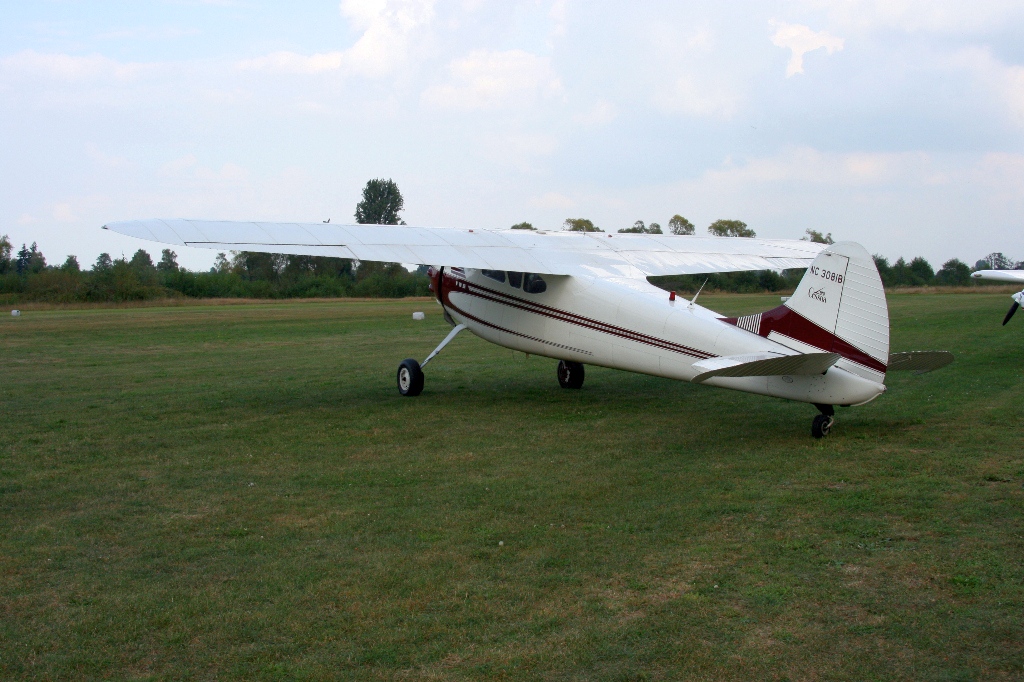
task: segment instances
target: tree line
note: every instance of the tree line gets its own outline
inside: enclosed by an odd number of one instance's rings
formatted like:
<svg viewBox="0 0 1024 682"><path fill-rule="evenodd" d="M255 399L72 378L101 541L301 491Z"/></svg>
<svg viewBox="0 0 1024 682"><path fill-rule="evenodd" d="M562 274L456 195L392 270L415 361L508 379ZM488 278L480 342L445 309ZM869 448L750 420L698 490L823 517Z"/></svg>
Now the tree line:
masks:
<svg viewBox="0 0 1024 682"><path fill-rule="evenodd" d="M163 249L156 263L146 250L140 249L130 258L113 258L107 253L101 254L88 270L82 268L74 255L60 265L49 265L35 242L15 253L7 236L0 239L0 299L10 304L17 301L76 302L105 301L117 302L174 297L211 298L380 297L400 297L429 295L425 266L412 273L397 263L360 263L351 259L244 252L219 253L210 271L193 272L181 267L173 250ZM356 222L362 224L404 224L400 215L405 200L392 180L375 179L368 182L355 212Z"/></svg>
<svg viewBox="0 0 1024 682"><path fill-rule="evenodd" d="M70 302L117 302L175 297L205 298L398 297L429 295L425 265L412 272L397 263L358 262L350 259L243 252L219 253L210 271L192 272L178 265L176 252L164 248L156 261L142 248L129 259L101 254L89 269L83 269L73 254L60 265L50 265L36 243L24 245L16 253L7 235L0 237L0 301L10 304L21 301ZM726 273L703 276L674 276L650 278L653 283L667 289L692 292L704 284L706 289L730 292L776 292L794 288L802 276L802 269L779 272L770 271ZM972 268L958 259L950 259L936 272L924 258L898 259L893 263L880 256L873 257L885 286L966 286L982 284L971 278ZM354 216L358 224L405 224L400 215L405 201L393 180L375 179L367 182ZM742 221L718 219L706 229L713 236L753 237L757 234ZM976 262L973 269L1024 269L1024 262L1016 262L998 252ZM695 235L694 223L677 214L667 221L668 234ZM586 218L566 218L562 228L569 231L604 232ZM638 221L618 233L664 234L660 223ZM832 235L808 229L804 239L821 243L832 243ZM531 223L521 222L510 227L519 230L535 230Z"/></svg>

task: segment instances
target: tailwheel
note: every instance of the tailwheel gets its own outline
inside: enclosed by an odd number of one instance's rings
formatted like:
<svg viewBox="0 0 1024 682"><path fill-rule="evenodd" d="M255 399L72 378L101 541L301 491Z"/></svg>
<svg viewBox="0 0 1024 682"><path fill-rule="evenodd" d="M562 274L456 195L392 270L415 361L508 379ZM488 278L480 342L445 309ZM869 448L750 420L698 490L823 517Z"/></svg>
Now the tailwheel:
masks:
<svg viewBox="0 0 1024 682"><path fill-rule="evenodd" d="M834 423L834 418L835 410L833 405L819 404L814 405L819 410L820 414L813 419L811 433L814 438L819 439L828 435Z"/></svg>
<svg viewBox="0 0 1024 682"><path fill-rule="evenodd" d="M559 361L557 368L557 376L559 384L562 388L576 389L580 389L584 382L584 365L580 363L569 361Z"/></svg>
<svg viewBox="0 0 1024 682"><path fill-rule="evenodd" d="M822 414L818 414L813 420L811 430L811 434L814 438L819 439L828 435L834 423L834 417Z"/></svg>
<svg viewBox="0 0 1024 682"><path fill-rule="evenodd" d="M412 397L417 396L422 392L424 385L424 376L419 363L414 359L409 358L400 363L397 374L397 383L400 394L407 397Z"/></svg>

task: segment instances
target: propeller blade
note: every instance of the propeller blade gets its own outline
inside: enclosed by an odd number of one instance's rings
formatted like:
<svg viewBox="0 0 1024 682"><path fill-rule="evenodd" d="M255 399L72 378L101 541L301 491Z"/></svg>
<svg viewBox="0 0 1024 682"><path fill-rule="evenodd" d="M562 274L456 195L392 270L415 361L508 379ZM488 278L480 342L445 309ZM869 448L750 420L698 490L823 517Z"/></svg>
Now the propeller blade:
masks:
<svg viewBox="0 0 1024 682"><path fill-rule="evenodd" d="M1015 300L1004 319L1002 324L1005 326L1013 316L1021 305L1017 302Z"/></svg>

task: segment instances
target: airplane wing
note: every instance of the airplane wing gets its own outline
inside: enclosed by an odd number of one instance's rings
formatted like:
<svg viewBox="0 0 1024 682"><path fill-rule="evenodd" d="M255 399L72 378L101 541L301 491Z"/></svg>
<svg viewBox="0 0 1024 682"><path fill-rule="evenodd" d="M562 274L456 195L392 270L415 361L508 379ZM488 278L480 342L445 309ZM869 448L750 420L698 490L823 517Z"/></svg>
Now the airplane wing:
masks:
<svg viewBox="0 0 1024 682"><path fill-rule="evenodd" d="M1024 283L1024 270L980 270L972 274L973 278L1015 283Z"/></svg>
<svg viewBox="0 0 1024 682"><path fill-rule="evenodd" d="M166 244L213 249L337 257L374 261L442 265L560 275L636 277L797 268L806 268L825 245L805 241L660 235L494 230L384 225L343 225L339 224L243 222L154 219L110 223L102 229Z"/></svg>

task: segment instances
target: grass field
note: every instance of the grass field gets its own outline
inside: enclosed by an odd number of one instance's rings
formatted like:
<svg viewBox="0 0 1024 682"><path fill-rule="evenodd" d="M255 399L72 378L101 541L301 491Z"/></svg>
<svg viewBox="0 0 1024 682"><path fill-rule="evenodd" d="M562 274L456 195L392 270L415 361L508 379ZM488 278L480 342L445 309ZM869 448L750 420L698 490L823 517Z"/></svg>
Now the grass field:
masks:
<svg viewBox="0 0 1024 682"><path fill-rule="evenodd" d="M559 390L553 361L509 352L464 334L430 365L422 397L401 399L393 383L398 360L425 356L448 330L434 303L418 301L326 302L122 309L38 310L0 318L3 379L0 385L0 677L46 679L667 679L1022 679L1024 670L1024 318L999 326L1010 301L1006 294L892 295L893 350L949 349L958 362L932 375L893 375L886 395L865 407L839 410L831 438L810 439L811 406L591 367L583 391ZM733 314L768 309L778 296L705 296L704 305ZM410 320L414 309L428 312L425 323Z"/></svg>

